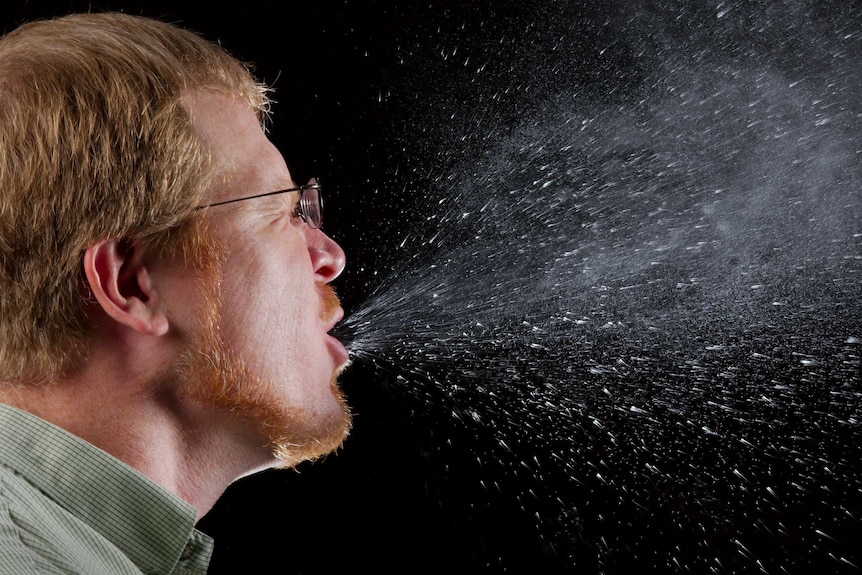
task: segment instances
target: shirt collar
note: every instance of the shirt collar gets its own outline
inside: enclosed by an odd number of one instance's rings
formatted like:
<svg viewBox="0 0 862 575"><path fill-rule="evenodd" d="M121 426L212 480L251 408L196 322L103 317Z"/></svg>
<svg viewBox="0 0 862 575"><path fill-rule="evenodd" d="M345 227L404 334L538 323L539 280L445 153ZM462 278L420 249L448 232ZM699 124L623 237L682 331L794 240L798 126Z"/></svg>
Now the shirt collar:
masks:
<svg viewBox="0 0 862 575"><path fill-rule="evenodd" d="M86 523L114 544L145 573L170 573L181 559L185 567L206 568L212 551L213 543L209 537L194 529L196 513L193 507L131 467L80 438L50 423L19 409L0 404L0 462L14 470L53 500Z"/></svg>

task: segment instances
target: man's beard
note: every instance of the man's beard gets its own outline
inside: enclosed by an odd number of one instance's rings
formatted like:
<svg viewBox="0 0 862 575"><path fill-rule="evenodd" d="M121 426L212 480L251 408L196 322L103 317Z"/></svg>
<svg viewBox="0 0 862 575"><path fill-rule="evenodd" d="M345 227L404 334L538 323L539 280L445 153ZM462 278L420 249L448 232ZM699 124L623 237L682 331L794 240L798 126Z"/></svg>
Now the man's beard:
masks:
<svg viewBox="0 0 862 575"><path fill-rule="evenodd" d="M276 460L274 467L291 468L303 461L315 460L340 448L351 429L352 417L344 395L338 385L339 370L332 374L330 384L331 392L340 406L338 414L323 418L312 415L304 407L291 405L277 392L275 383L262 378L251 370L236 351L227 348L220 334L221 316L221 302L217 279L210 277L202 299L201 322L196 341L180 358L178 369L182 393L206 405L224 412L226 416L255 425L255 431L265 438ZM318 285L321 303L320 317L329 318L339 303L338 297L330 285Z"/></svg>

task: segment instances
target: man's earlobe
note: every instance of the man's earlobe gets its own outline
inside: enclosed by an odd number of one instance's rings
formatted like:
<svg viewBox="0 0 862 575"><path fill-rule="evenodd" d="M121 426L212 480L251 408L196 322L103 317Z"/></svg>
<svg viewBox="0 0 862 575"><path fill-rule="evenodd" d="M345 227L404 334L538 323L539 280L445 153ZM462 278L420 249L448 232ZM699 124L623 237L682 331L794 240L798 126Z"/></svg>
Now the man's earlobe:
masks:
<svg viewBox="0 0 862 575"><path fill-rule="evenodd" d="M141 251L133 241L113 238L100 240L90 245L85 252L83 260L85 274L91 291L101 308L114 320L143 334L156 336L165 334L168 329L168 320L163 310L149 271L144 263Z"/></svg>

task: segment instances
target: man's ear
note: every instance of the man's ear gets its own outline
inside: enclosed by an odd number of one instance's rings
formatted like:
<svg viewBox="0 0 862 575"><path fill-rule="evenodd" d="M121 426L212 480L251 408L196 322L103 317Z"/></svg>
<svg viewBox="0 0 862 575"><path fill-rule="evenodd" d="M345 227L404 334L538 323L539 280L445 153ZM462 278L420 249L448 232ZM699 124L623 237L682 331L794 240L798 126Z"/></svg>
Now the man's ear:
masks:
<svg viewBox="0 0 862 575"><path fill-rule="evenodd" d="M168 320L163 310L150 273L145 264L141 248L131 240L111 239L102 239L90 245L85 252L83 260L84 269L90 289L102 309L114 320L143 334L156 336L165 334L168 329Z"/></svg>

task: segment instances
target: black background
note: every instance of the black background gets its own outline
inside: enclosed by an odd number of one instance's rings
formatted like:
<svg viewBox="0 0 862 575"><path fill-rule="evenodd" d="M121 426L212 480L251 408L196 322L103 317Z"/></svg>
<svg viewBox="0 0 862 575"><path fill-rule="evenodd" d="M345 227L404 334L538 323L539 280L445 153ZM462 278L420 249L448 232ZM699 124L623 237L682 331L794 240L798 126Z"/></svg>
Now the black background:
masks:
<svg viewBox="0 0 862 575"><path fill-rule="evenodd" d="M4 31L26 20L82 10L118 10L157 17L197 30L253 66L258 77L276 89L271 138L283 152L297 181L318 175L327 189L326 232L343 245L349 264L335 284L348 314L369 297L380 282L410 256L400 248L406 230L422 236L428 206L439 200L440 176L482 154L482 142L469 124L493 93L494 119L501 124L531 111L544 91L558 85L575 86L586 99L598 94L608 102L625 97L624 88L644 80L636 55L624 50L607 50L615 32L606 23L627 13L627 2L588 2L491 0L400 2L394 0L287 2L248 0L239 3L141 2L6 2L1 9ZM385 573L466 572L547 573L573 571L613 573L675 572L673 564L626 556L625 541L634 541L642 558L653 541L681 556L713 553L698 535L667 542L661 534L673 526L630 522L615 516L616 529L602 525L602 500L598 497L590 510L596 532L615 529L623 542L610 562L599 566L579 541L553 537L536 528L541 502L531 507L509 496L504 480L499 491L488 486L494 475L481 468L486 438L419 407L378 373L357 364L345 374L344 387L356 414L354 431L342 450L320 462L300 465L297 470L265 472L236 482L199 526L218 540L211 573L331 573L343 568ZM578 22L579 38L566 67L543 70L544 56L555 52L562 31L570 31L572 22ZM858 541L862 533L856 520L843 523L845 541ZM796 549L763 547L764 554L804 553L808 543L802 541ZM724 572L735 572L730 547ZM737 519L748 522L746 509L739 509Z"/></svg>

